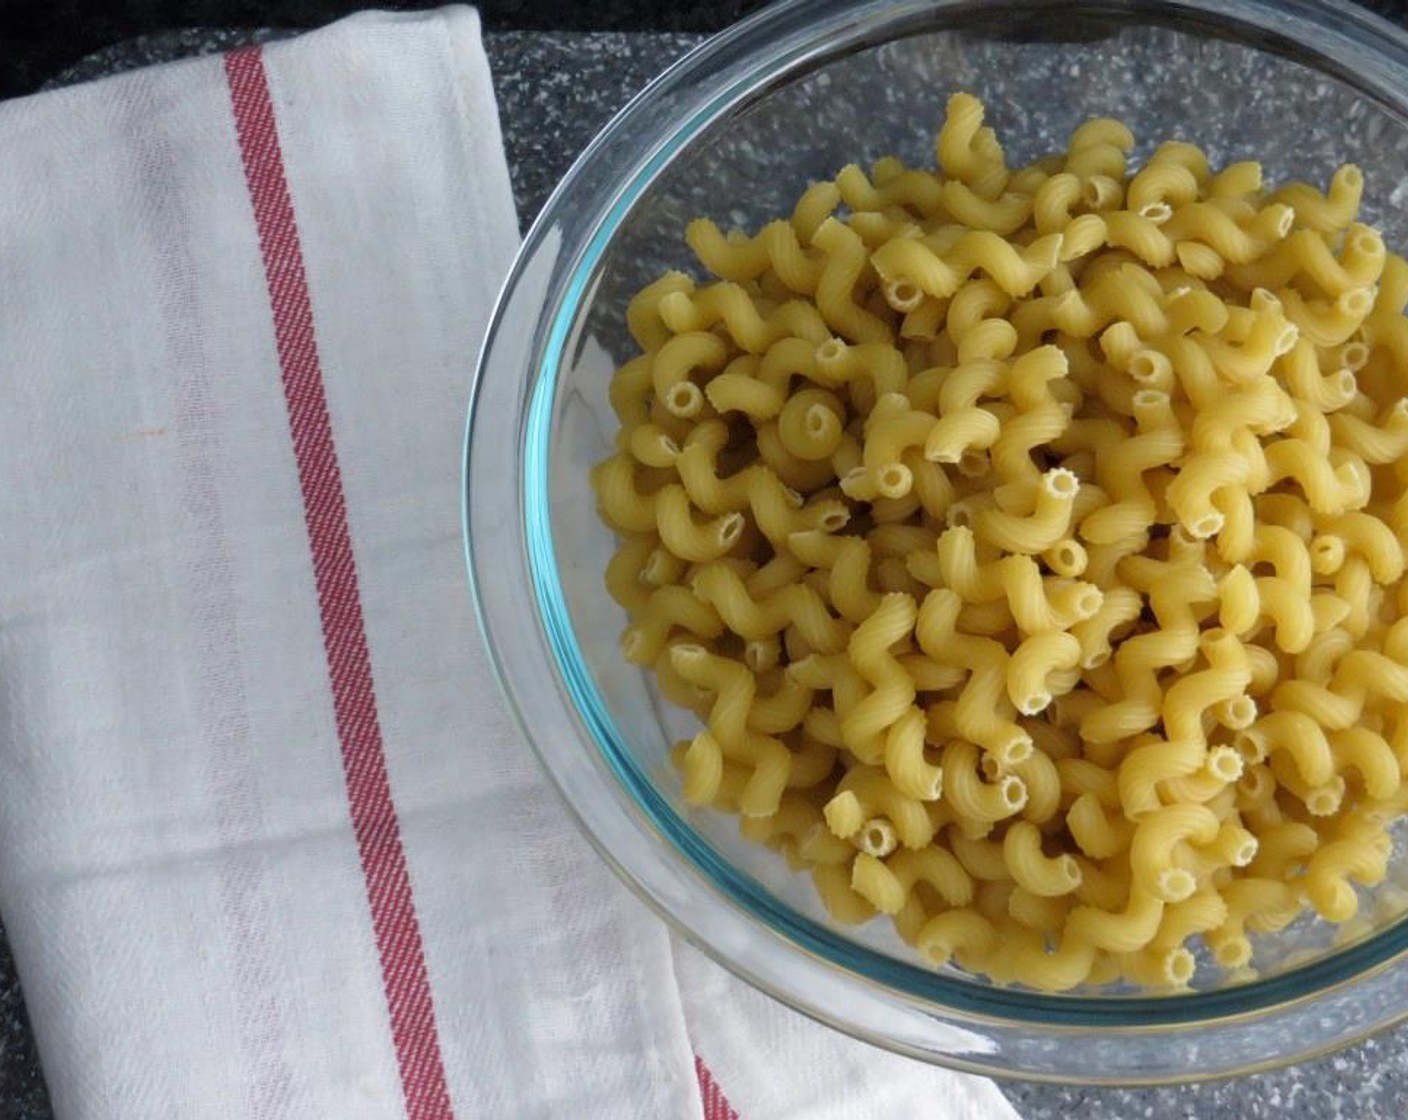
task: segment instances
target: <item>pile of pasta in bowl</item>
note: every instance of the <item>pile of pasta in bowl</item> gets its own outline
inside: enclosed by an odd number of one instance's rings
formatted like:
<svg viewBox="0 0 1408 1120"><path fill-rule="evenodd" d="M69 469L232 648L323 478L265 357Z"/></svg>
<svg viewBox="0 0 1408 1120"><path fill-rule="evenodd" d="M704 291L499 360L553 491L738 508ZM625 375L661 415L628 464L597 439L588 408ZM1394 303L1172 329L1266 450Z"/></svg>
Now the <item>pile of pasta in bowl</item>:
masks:
<svg viewBox="0 0 1408 1120"><path fill-rule="evenodd" d="M1359 891L1385 877L1392 824L1408 807L1408 600L1403 543L1408 532L1408 265L1356 218L1363 182L1357 167L1341 167L1323 191L1302 183L1268 186L1254 161L1214 169L1192 143L1165 142L1135 171L1129 130L1110 118L1079 126L1064 153L1012 170L975 97L951 98L930 171L886 159L807 188L792 214L751 234L696 220L686 238L710 280L672 271L638 293L626 316L641 353L618 370L609 391L620 425L615 452L593 473L601 514L621 539L605 582L631 619L620 646L672 702L697 712L703 729L674 748L687 802L740 814L742 831L808 872L833 918L858 923L883 914L926 961L1045 991L1124 982L1159 990L1189 986L1203 961L1234 975L1252 972L1256 939L1310 912L1337 924L1356 918Z"/></svg>

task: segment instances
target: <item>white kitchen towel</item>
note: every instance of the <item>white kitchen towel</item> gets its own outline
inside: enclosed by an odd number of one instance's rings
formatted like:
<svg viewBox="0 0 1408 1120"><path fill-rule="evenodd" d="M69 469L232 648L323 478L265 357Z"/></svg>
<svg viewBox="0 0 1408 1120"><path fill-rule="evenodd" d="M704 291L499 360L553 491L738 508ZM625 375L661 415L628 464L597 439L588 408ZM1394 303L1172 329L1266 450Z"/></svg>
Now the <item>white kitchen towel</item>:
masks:
<svg viewBox="0 0 1408 1120"><path fill-rule="evenodd" d="M296 41L152 69L0 106L0 823L0 901L60 1120L447 1120L451 1117L758 1120L971 1119L1013 1115L992 1084L888 1058L797 1017L687 954L589 853L502 711L469 607L459 536L459 441L472 364L496 290L516 246L516 223L477 16L463 7L430 14L363 14Z"/></svg>

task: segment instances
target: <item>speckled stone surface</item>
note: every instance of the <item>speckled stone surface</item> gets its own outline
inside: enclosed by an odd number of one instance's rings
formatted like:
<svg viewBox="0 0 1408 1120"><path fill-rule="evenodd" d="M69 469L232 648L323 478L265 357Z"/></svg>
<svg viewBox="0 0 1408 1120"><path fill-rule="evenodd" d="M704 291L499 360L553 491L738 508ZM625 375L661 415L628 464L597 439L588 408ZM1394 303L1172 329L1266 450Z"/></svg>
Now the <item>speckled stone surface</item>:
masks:
<svg viewBox="0 0 1408 1120"><path fill-rule="evenodd" d="M702 40L701 35L678 33L581 33L498 32L486 38L520 223L526 228L569 166L612 114L677 57Z"/></svg>
<svg viewBox="0 0 1408 1120"><path fill-rule="evenodd" d="M652 76L696 41L698 36L675 34L608 34L505 32L487 36L519 214L526 226L567 166L608 116ZM1008 1081L1002 1087L1026 1120L1052 1120L1073 1115L1083 1120L1187 1120L1207 1118L1238 1120L1398 1120L1408 1117L1408 1028L1402 1028L1327 1058L1267 1074L1199 1086L1123 1090L1069 1088ZM0 1120L52 1120L18 983L7 947L0 936ZM73 81L177 56L227 49L252 37L250 32L191 31L150 37L101 53L55 80Z"/></svg>
<svg viewBox="0 0 1408 1120"><path fill-rule="evenodd" d="M270 28L254 30L202 28L189 28L136 37L86 56L45 83L43 88L76 84L124 71L175 59L200 56L230 50L242 45L269 41L292 33Z"/></svg>

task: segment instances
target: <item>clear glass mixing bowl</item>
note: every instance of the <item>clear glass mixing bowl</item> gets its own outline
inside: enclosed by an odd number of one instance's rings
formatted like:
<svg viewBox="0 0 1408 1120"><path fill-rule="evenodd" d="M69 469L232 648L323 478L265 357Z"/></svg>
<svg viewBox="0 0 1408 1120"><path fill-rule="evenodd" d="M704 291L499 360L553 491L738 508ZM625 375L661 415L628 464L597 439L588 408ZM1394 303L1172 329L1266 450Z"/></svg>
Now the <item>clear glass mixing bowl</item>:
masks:
<svg viewBox="0 0 1408 1120"><path fill-rule="evenodd" d="M1366 171L1366 219L1380 225L1390 246L1408 249L1408 37L1365 13L1312 0L1100 0L1060 4L1035 0L789 0L713 39L657 80L607 127L566 177L529 234L506 285L477 375L467 449L467 540L480 617L502 684L527 738L593 844L640 896L714 958L763 990L834 1027L909 1055L978 1072L1086 1082L1157 1082L1212 1077L1274 1065L1346 1044L1408 1015L1408 860L1395 858L1389 881L1365 898L1366 928L1349 939L1322 923L1304 920L1257 945L1258 980L1236 983L1204 967L1190 992L1159 997L1092 991L1056 997L994 986L954 970L924 969L881 921L854 929L829 922L806 877L792 875L778 855L740 839L736 819L685 807L667 750L690 726L618 652L623 617L601 582L614 539L597 518L587 471L609 451L615 426L606 391L613 368L633 354L622 316L628 296L667 267L691 267L681 235L696 215L751 228L785 213L806 184L888 153L927 163L947 95L962 88L982 97L1014 163L1054 149L1087 116L1122 117L1144 144L1178 135L1202 144L1216 163L1256 157L1272 182L1288 176L1322 182L1346 159Z"/></svg>

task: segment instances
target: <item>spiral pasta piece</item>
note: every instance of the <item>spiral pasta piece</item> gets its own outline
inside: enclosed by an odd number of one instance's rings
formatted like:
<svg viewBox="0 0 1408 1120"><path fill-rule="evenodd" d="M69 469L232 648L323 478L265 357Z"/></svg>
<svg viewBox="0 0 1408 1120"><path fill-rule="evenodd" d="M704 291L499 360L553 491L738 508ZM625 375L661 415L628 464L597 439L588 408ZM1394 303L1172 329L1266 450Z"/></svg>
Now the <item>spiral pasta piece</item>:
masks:
<svg viewBox="0 0 1408 1120"><path fill-rule="evenodd" d="M896 238L887 242L872 254L871 263L885 282L892 285L908 281L933 298L946 299L952 297L964 281L980 269L993 279L1003 291L1012 296L1025 296L1057 266L1061 248L1061 235L1049 235L1019 250L997 233L986 230L973 230L963 235L946 253L940 254L920 240Z"/></svg>
<svg viewBox="0 0 1408 1120"><path fill-rule="evenodd" d="M755 236L727 235L711 220L702 218L691 222L686 230L686 241L704 266L719 277L743 285L770 271L791 290L800 294L813 294L821 274L821 263L808 254L792 222L780 220L769 223Z"/></svg>
<svg viewBox="0 0 1408 1120"><path fill-rule="evenodd" d="M830 613L824 600L805 583L791 584L762 599L754 598L737 572L725 565L713 564L701 567L692 578L691 590L702 602L710 604L733 632L750 640L767 639L792 626L811 649L820 653L834 653L844 648L851 635L850 626Z"/></svg>
<svg viewBox="0 0 1408 1120"><path fill-rule="evenodd" d="M841 721L842 740L857 758L870 763L878 762L885 756L884 733L912 707L916 694L913 679L889 650L913 632L918 613L916 604L911 597L902 593L884 595L874 612L856 628L849 639L848 653L857 671L871 686L871 691L853 707Z"/></svg>

